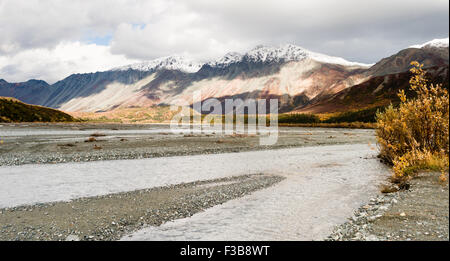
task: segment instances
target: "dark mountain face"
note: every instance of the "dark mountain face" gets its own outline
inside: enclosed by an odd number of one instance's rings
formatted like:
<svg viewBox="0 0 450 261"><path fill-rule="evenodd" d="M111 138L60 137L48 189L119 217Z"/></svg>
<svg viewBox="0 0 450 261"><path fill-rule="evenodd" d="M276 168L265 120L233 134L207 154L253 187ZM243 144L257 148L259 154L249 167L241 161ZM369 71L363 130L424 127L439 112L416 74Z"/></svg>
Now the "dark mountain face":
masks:
<svg viewBox="0 0 450 261"><path fill-rule="evenodd" d="M412 75L409 71L407 72L397 73L374 77L362 83L343 90L333 95L318 98L309 102L307 105L297 107L294 111L304 113L318 113L341 112L360 109L376 107L389 105L390 103L395 104L400 102L397 94L400 90L404 90L408 97L413 97L415 93L410 89L409 81ZM445 66L437 66L426 69L426 77L430 83L437 84L443 84L444 88L449 88L449 65Z"/></svg>
<svg viewBox="0 0 450 261"><path fill-rule="evenodd" d="M37 105L41 105L45 103L46 100L52 92L51 86L44 81L40 80L30 80L26 82L16 83L9 83L4 80L0 80L0 96L9 97L13 97L18 99L26 103Z"/></svg>
<svg viewBox="0 0 450 261"><path fill-rule="evenodd" d="M308 113L319 113L340 112L365 108L384 106L393 103L399 103L397 92L402 89L407 93L413 95L409 89L409 85L411 62L416 61L424 65L430 83L441 83L448 88L449 74L449 47L438 47L426 46L421 48L407 48L390 57L384 58L363 73L370 78L362 83L361 83L342 90L334 95L326 94L320 95L310 101L306 104L296 107L293 111Z"/></svg>
<svg viewBox="0 0 450 261"><path fill-rule="evenodd" d="M405 49L392 56L382 59L367 71L367 75L378 76L408 71L411 67L410 63L413 61L417 61L425 66L423 67L425 68L437 66L444 66L449 64L449 48L425 47L420 49L416 48L411 48Z"/></svg>

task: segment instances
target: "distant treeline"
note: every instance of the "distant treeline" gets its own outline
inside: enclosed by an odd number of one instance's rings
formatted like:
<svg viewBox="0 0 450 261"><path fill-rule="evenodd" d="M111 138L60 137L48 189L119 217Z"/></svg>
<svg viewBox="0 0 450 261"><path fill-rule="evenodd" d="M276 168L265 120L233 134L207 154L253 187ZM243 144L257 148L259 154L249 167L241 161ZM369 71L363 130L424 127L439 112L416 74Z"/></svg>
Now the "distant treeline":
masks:
<svg viewBox="0 0 450 261"><path fill-rule="evenodd" d="M322 122L326 123L331 123L352 122L357 122L372 123L376 122L376 115L378 111L384 111L385 106L379 106L381 107L376 107L354 111L344 112L337 115L332 116Z"/></svg>
<svg viewBox="0 0 450 261"><path fill-rule="evenodd" d="M288 124L307 123L319 123L321 122L320 118L316 115L312 114L302 114L294 113L292 114L280 114L278 118L278 123L284 124Z"/></svg>
<svg viewBox="0 0 450 261"><path fill-rule="evenodd" d="M385 106L380 106L371 108L345 112L332 114L332 115L322 120L318 115L305 113L294 113L278 114L278 123L287 125L294 124L310 124L314 125L318 124L322 125L326 124L349 123L376 123L376 113L379 111L384 111ZM258 123L259 118L253 115L241 115L238 117L233 113L233 123L242 123L246 124L251 123ZM220 122L225 123L226 115L208 115L212 118L215 118L215 122ZM270 123L269 116L261 118L266 120L266 124ZM207 115L201 115L201 120L204 121L206 116ZM193 122L195 117L191 116L189 121Z"/></svg>
<svg viewBox="0 0 450 261"><path fill-rule="evenodd" d="M292 124L315 123L350 123L355 122L372 123L376 122L376 113L379 111L384 111L385 106L383 106L366 109L363 109L355 111L344 112L332 115L332 116L326 119L322 120L316 115L312 114L295 114L295 113L279 115L279 123L284 124Z"/></svg>

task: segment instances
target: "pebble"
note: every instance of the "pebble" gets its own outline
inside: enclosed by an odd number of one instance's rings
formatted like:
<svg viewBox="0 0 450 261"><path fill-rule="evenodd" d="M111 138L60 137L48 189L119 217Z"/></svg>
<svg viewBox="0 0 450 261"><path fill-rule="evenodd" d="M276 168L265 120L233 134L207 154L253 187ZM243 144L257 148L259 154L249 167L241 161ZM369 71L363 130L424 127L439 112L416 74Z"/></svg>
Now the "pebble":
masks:
<svg viewBox="0 0 450 261"><path fill-rule="evenodd" d="M76 235L70 235L66 237L65 241L80 241L80 238Z"/></svg>
<svg viewBox="0 0 450 261"><path fill-rule="evenodd" d="M393 198L399 195L394 193L392 194L387 194L381 195L376 198L372 198L369 200L369 204L366 204L360 207L349 220L348 222L336 227L332 234L324 240L332 240L336 241L349 240L354 240L375 241L384 240L374 235L367 232L370 230L370 224L376 220L382 217L384 212L388 210L392 204L397 203L397 199ZM387 239L388 235L384 238Z"/></svg>

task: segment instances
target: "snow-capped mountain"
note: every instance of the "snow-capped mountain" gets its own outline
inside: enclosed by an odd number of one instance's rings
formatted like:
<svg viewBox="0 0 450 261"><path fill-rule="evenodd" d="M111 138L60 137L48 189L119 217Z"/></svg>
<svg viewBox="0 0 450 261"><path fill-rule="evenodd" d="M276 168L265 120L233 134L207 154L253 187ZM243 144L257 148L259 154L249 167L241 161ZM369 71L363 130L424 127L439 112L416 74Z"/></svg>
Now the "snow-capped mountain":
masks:
<svg viewBox="0 0 450 261"><path fill-rule="evenodd" d="M314 52L292 44L276 46L258 46L243 54L237 53L229 53L217 59L203 63L193 61L181 56L169 56L142 63L125 66L102 72L79 74L74 74L52 85L47 85L34 81L23 83L10 83L0 80L0 96L16 97L25 102L70 111L104 111L130 107L144 107L167 104L190 104L212 98L216 98L221 101L228 98L255 99L279 98L279 105L282 111L290 111L308 105L312 106L320 101L325 111L335 107L336 102L330 105L330 97L354 86L365 84L376 89L379 79L387 75L407 73L410 67L410 62L416 60L424 64L426 68L438 68L439 76L448 66L448 38L430 41L413 48L407 48L389 57L384 58L372 66ZM200 100L192 101L193 93L201 91ZM369 96L376 92L369 92Z"/></svg>
<svg viewBox="0 0 450 261"><path fill-rule="evenodd" d="M207 62L206 64L212 67L219 68L223 68L231 64L240 62L242 60L243 56L242 54L235 52L231 52L229 53L228 53L222 57L213 61Z"/></svg>
<svg viewBox="0 0 450 261"><path fill-rule="evenodd" d="M67 111L97 111L108 110L119 107L135 106L142 107L163 104L182 104L200 102L191 99L194 92L202 90L202 99L240 96L248 98L286 97L280 105L285 111L299 103L304 102L324 93L334 93L364 78L360 71L367 69L370 65L350 62L342 58L316 53L292 44L277 46L258 46L243 54L231 52L215 60L200 64L180 56L174 56L162 58L151 61L118 68L111 71L123 73L137 71L147 73L146 77L132 84L125 85L110 83L99 93L95 91L81 98L74 97L65 103L58 99L59 105L52 101L51 105ZM68 93L57 97L65 97L72 95Z"/></svg>
<svg viewBox="0 0 450 261"><path fill-rule="evenodd" d="M244 56L248 61L257 62L272 62L295 61L299 61L308 58L308 51L298 46L287 44L289 45L285 45L277 47L260 45L249 51Z"/></svg>
<svg viewBox="0 0 450 261"><path fill-rule="evenodd" d="M418 61L426 67L443 66L449 64L449 38L445 38L443 39L435 39L422 44L414 45L402 50L391 56L382 59L374 65L368 70L368 74L375 76L380 76L388 74L405 72L409 70L411 61Z"/></svg>
<svg viewBox="0 0 450 261"><path fill-rule="evenodd" d="M200 69L202 65L201 63L197 63L186 58L182 56L168 56L145 62L114 68L113 67L112 71L125 71L130 69L134 70L145 71L153 71L162 69L173 70L178 70L184 72L191 73L195 73Z"/></svg>
<svg viewBox="0 0 450 261"><path fill-rule="evenodd" d="M441 39L434 39L425 43L421 44L413 45L409 47L411 48L428 48L432 47L439 48L444 48L449 47L449 38L443 38Z"/></svg>
<svg viewBox="0 0 450 261"><path fill-rule="evenodd" d="M228 53L222 57L205 63L196 62L185 57L181 56L172 56L164 57L153 60L120 67L111 69L114 71L125 71L129 69L143 71L154 71L163 69L172 70L177 70L188 73L193 73L198 72L203 65L208 65L214 68L223 68L235 63L243 62L266 63L275 63L295 61L300 61L309 58L320 62L350 66L369 67L373 64L367 64L355 62L351 62L339 57L335 57L313 52L296 45L290 44L285 44L287 45L271 46L259 45L244 54L233 52Z"/></svg>
<svg viewBox="0 0 450 261"><path fill-rule="evenodd" d="M287 44L276 47L272 46L266 46L260 45L243 55L243 59L247 59L253 62L277 62L300 61L309 58L320 62L343 65L346 66L355 66L368 67L372 65L354 62L350 62L342 58L338 57L329 56L324 54L316 53L295 45Z"/></svg>

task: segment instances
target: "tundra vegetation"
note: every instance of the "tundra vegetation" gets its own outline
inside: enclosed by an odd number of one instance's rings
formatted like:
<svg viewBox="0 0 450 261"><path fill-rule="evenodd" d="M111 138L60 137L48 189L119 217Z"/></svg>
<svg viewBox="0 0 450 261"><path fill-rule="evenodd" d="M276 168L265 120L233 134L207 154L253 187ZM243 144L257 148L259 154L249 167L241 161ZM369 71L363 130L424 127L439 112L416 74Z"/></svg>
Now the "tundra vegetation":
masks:
<svg viewBox="0 0 450 261"><path fill-rule="evenodd" d="M73 117L61 111L41 106L34 105L30 105L13 98L0 97L0 122L71 122L76 120Z"/></svg>
<svg viewBox="0 0 450 261"><path fill-rule="evenodd" d="M280 114L279 117L278 122L280 126L316 127L346 128L374 128L376 120L376 113L385 109L381 106L379 107L375 107L343 112L323 114L314 114L298 113Z"/></svg>
<svg viewBox="0 0 450 261"><path fill-rule="evenodd" d="M393 165L393 181L400 183L404 182L415 176L419 170L441 171L440 180L447 180L448 176L449 162L449 101L448 90L442 87L442 84L430 84L425 76L425 72L422 65L417 62L412 62L413 67L411 71L413 75L410 80L410 87L417 95L412 98L408 98L402 89L398 94L401 101L398 107L388 106L384 112L379 112L376 116L377 121L376 134L380 150L380 157L388 163Z"/></svg>

